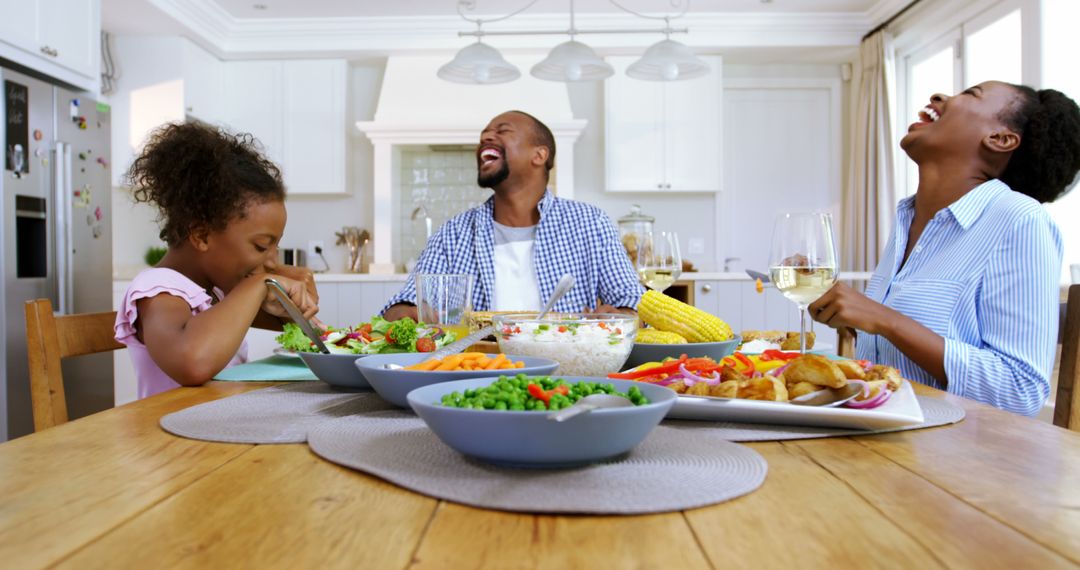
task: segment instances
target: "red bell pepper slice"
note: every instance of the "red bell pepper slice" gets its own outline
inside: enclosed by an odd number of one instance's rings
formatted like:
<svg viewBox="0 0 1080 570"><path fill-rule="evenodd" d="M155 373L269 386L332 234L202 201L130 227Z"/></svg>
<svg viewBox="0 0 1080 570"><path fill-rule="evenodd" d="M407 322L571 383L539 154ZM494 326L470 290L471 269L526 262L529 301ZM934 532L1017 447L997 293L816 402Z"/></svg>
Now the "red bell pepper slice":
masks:
<svg viewBox="0 0 1080 570"><path fill-rule="evenodd" d="M609 373L608 377L614 379L624 379L633 380L649 376L666 373L670 374L678 371L680 366L687 361L687 357L684 353L679 359L663 365L656 367L624 373Z"/></svg>
<svg viewBox="0 0 1080 570"><path fill-rule="evenodd" d="M799 357L801 355L795 352L789 353L774 349L768 349L762 352L762 360L778 360L789 361Z"/></svg>
<svg viewBox="0 0 1080 570"><path fill-rule="evenodd" d="M556 394L567 396L569 392L569 388L565 384L557 386L551 390L544 391L541 386L537 384L530 383L527 386L528 393L535 398L545 403L545 405L550 405L551 397Z"/></svg>

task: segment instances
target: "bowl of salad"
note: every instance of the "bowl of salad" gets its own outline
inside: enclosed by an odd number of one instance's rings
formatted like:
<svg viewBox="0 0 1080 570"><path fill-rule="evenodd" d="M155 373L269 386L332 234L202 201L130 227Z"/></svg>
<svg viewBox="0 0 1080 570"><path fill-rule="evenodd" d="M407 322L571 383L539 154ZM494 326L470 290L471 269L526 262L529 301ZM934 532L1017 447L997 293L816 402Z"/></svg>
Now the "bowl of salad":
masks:
<svg viewBox="0 0 1080 570"><path fill-rule="evenodd" d="M331 386L346 388L371 388L370 383L354 365L357 359L376 354L417 353L432 352L455 340L455 334L438 327L417 322L408 317L390 322L376 315L370 322L353 327L338 328L330 327L320 337L330 351L330 355L321 353L296 325L291 323L284 324L282 334L275 338L283 349L297 353L317 377Z"/></svg>
<svg viewBox="0 0 1080 570"><path fill-rule="evenodd" d="M630 315L614 313L548 315L541 319L536 318L536 314L517 314L495 315L493 319L496 337L500 350L504 353L548 358L559 362L559 372L566 375L601 377L621 369L633 347L638 318Z"/></svg>

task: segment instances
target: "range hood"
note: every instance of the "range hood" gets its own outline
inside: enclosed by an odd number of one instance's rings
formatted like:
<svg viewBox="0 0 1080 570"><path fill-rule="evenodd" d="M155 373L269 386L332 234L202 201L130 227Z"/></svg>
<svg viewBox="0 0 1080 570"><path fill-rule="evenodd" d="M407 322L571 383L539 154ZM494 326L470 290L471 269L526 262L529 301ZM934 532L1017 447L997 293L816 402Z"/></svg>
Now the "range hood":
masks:
<svg viewBox="0 0 1080 570"><path fill-rule="evenodd" d="M521 110L538 118L552 130L557 148L553 187L561 197L573 198L574 146L588 121L573 118L566 84L535 79L526 71L543 58L542 54L505 58L525 72L517 81L494 85L467 85L448 82L436 77L437 69L451 58L452 53L435 56L392 56L388 58L374 120L357 122L356 127L370 139L374 147L373 171L374 179L374 224L372 273L390 273L394 271L392 221L400 218L394 210L399 184L401 148L410 146L477 144L481 131L494 116L509 110Z"/></svg>

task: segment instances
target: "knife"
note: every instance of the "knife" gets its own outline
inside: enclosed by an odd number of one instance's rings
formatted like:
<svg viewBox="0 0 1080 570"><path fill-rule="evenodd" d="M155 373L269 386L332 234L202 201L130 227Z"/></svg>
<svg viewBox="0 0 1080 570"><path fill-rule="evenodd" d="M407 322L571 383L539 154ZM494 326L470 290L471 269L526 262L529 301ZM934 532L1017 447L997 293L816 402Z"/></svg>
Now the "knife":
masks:
<svg viewBox="0 0 1080 570"><path fill-rule="evenodd" d="M476 343L491 335L494 331L494 326L489 325L476 331L437 350L429 354L429 359L441 359L454 354L460 353Z"/></svg>
<svg viewBox="0 0 1080 570"><path fill-rule="evenodd" d="M265 283L270 291L276 295L280 303L285 309L288 315L323 354L329 354L330 352L312 326L299 309L291 300L283 287L279 282L272 278L266 278Z"/></svg>
<svg viewBox="0 0 1080 570"><path fill-rule="evenodd" d="M746 272L750 277L756 279L760 279L763 284L771 282L770 281L769 275L753 270L747 269Z"/></svg>

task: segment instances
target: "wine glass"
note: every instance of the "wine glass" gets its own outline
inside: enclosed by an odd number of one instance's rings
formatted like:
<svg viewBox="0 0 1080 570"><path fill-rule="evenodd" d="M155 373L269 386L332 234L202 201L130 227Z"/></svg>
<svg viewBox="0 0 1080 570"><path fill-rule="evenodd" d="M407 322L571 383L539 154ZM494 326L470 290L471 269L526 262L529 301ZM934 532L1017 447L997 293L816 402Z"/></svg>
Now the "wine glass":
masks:
<svg viewBox="0 0 1080 570"><path fill-rule="evenodd" d="M649 288L658 292L662 292L669 287L680 277L682 270L682 261L677 234L673 232L659 231L661 232L646 232L639 243L636 260L636 268L643 284Z"/></svg>
<svg viewBox="0 0 1080 570"><path fill-rule="evenodd" d="M773 233L770 260L770 279L781 293L800 308L800 352L806 354L806 308L834 285L837 275L837 258L831 216L826 213L786 213L777 218Z"/></svg>

